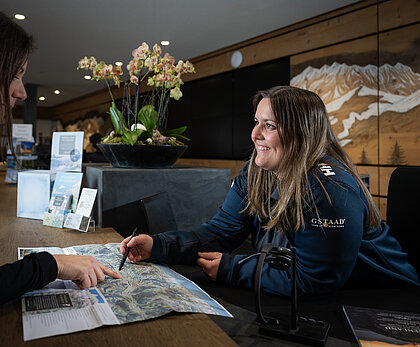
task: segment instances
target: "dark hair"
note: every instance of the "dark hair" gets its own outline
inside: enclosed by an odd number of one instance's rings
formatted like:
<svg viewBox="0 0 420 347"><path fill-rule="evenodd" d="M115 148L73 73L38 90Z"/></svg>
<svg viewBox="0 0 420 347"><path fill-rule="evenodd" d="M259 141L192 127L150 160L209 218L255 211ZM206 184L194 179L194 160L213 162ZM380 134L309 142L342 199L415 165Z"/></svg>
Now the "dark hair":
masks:
<svg viewBox="0 0 420 347"><path fill-rule="evenodd" d="M307 173L315 166L325 161L324 157L328 154L342 164L346 171L350 173L357 181L367 199L369 214L368 226L378 226L381 220L379 211L374 202L369 192L360 178L351 160L339 143L332 129L325 106L320 97L316 94L307 90L289 86L278 86L268 90L260 91L255 95L253 102L255 111L261 99L269 99L278 126L277 130L283 146L283 152L277 168L276 172L267 171L257 166L254 161L256 155L255 148L252 154L248 171L248 202L245 209L252 215L257 215L260 220L269 218L266 228L277 227L284 230L289 229L297 230L304 225L303 209L309 185ZM274 188L282 192L281 196L275 206L267 207L266 203Z"/></svg>
<svg viewBox="0 0 420 347"><path fill-rule="evenodd" d="M33 39L18 25L10 18L0 11L0 105L0 122L6 125L7 136L10 147L14 156L14 151L12 141L12 111L10 105L9 88L14 78L18 73L19 69L24 65L27 60L29 55L33 48Z"/></svg>

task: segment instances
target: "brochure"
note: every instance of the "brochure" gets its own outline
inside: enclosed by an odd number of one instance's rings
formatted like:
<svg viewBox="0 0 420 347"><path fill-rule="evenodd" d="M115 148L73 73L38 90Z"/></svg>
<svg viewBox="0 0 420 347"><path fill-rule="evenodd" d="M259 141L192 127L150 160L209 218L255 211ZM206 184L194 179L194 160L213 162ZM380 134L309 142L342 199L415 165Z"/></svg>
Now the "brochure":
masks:
<svg viewBox="0 0 420 347"><path fill-rule="evenodd" d="M92 210L95 200L97 192L97 189L87 188L83 188L80 197L79 201L77 206L76 213L69 213L66 217L64 223L64 227L81 231L86 232L88 231L90 223Z"/></svg>
<svg viewBox="0 0 420 347"><path fill-rule="evenodd" d="M51 152L51 165L50 167L52 171L76 171L81 172L82 168L83 141L84 137L84 131L80 132L54 132L53 134Z"/></svg>
<svg viewBox="0 0 420 347"><path fill-rule="evenodd" d="M44 215L43 224L47 226L57 227L62 228L64 223L65 217L70 211L72 199L72 194L62 193L52 193L49 205L48 210Z"/></svg>
<svg viewBox="0 0 420 347"><path fill-rule="evenodd" d="M77 207L76 212L76 214L80 214L87 217L90 217L92 211L96 196L97 192L97 189L87 188L83 188L80 197Z"/></svg>
<svg viewBox="0 0 420 347"><path fill-rule="evenodd" d="M101 292L96 288L90 288L86 290L68 289L49 289L33 292L22 297L22 313L24 341L67 333L93 329L103 325L110 325L119 324L118 320Z"/></svg>
<svg viewBox="0 0 420 347"><path fill-rule="evenodd" d="M48 212L53 213L64 213L64 211L69 210L71 206L72 198L72 194L64 193L57 193L53 192L50 201Z"/></svg>
<svg viewBox="0 0 420 347"><path fill-rule="evenodd" d="M77 207L80 190L81 185L82 181L83 173L71 172L57 172L53 188L52 194L56 194L60 193L63 194L72 194L71 212L75 212Z"/></svg>
<svg viewBox="0 0 420 347"><path fill-rule="evenodd" d="M87 232L89 228L90 221L90 217L86 217L81 214L68 213L64 221L64 227L67 228L77 230L84 232Z"/></svg>
<svg viewBox="0 0 420 347"><path fill-rule="evenodd" d="M419 346L420 342L420 313L414 313L402 312L347 306L343 306L343 310L350 326L357 341L361 347L388 346Z"/></svg>
<svg viewBox="0 0 420 347"><path fill-rule="evenodd" d="M123 324L160 317L171 312L197 312L232 317L230 313L193 282L165 266L144 262L134 264L127 262L121 271L122 279L115 279L108 277L102 282L98 283L97 287L86 290L77 289L74 284L58 280L48 285L48 288L28 293L22 296L22 312L23 332L25 341L56 335L91 329L104 325ZM103 245L93 244L70 247L62 249L58 248L48 248L18 249L19 256L33 252L48 251L53 254L72 254L91 255L111 269L117 270L121 259L121 254L117 243Z"/></svg>
<svg viewBox="0 0 420 347"><path fill-rule="evenodd" d="M45 212L43 220L43 225L60 228L63 228L64 220L65 220L65 216L64 214L56 213Z"/></svg>

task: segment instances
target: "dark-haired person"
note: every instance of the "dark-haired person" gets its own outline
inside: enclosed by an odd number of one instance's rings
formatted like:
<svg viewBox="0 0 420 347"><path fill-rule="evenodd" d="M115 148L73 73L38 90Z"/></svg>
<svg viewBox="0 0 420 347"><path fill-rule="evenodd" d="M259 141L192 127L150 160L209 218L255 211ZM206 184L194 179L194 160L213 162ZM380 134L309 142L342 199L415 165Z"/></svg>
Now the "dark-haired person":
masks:
<svg viewBox="0 0 420 347"><path fill-rule="evenodd" d="M130 246L129 260L134 261L149 259L154 262L177 263L198 263L210 278L233 285L252 287L257 258L252 258L239 264L244 255L231 256L227 253L235 249L250 235L255 251L260 251L263 245L270 242L279 246L295 246L297 255L297 274L298 296L310 298L331 294L347 282L405 284L419 285L419 280L415 270L409 263L399 244L390 234L388 225L381 223L380 214L369 192L359 177L353 164L339 143L331 127L324 104L317 94L303 89L286 86L259 92L254 98L255 122L251 137L255 147L249 162L236 177L228 194L218 213L211 221L184 231L169 232L153 236L141 235L121 243L121 252ZM268 292L290 296L290 272L273 269L265 263L262 274L261 287Z"/></svg>
<svg viewBox="0 0 420 347"><path fill-rule="evenodd" d="M58 278L72 280L81 288L87 288L93 286L104 279L106 275L121 279L121 275L103 265L90 256L62 255L52 255L46 252L26 255L22 260L13 263L0 266L0 305L21 295L25 292L41 288L50 282ZM29 54L32 49L32 38L6 15L0 12L0 126L6 126L9 144L12 144L12 109L16 101L26 99L26 93L22 79L26 70Z"/></svg>

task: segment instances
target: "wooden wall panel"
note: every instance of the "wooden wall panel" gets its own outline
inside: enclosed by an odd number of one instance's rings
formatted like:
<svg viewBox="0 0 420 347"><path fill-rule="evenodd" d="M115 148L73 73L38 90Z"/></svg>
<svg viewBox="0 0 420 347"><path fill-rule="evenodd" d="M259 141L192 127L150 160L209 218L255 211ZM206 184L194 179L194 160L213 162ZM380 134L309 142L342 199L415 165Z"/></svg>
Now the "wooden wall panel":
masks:
<svg viewBox="0 0 420 347"><path fill-rule="evenodd" d="M233 179L238 173L246 163L246 161L236 160L227 160L205 159L204 159L181 158L177 160L176 165L199 166L203 167L226 168L231 170L231 179Z"/></svg>
<svg viewBox="0 0 420 347"><path fill-rule="evenodd" d="M224 53L242 49L244 47L249 46L255 43L262 41L294 31L296 31L327 20L366 8L372 6L376 6L378 0L365 0L341 8L294 24L263 34L239 43L231 45L195 58L192 60L195 62L208 59Z"/></svg>
<svg viewBox="0 0 420 347"><path fill-rule="evenodd" d="M420 24L418 24L387 32L379 35L380 92L383 96L379 103L380 121L379 125L380 137L380 163L390 165L420 165L420 58Z"/></svg>
<svg viewBox="0 0 420 347"><path fill-rule="evenodd" d="M382 31L390 29L417 22L420 20L420 1L416 0L393 0L385 2L378 4L379 31Z"/></svg>
<svg viewBox="0 0 420 347"><path fill-rule="evenodd" d="M191 59L195 66L197 73L193 75L186 75L183 81L189 81L233 70L230 64L230 58L234 50L240 49L243 55L243 61L241 68L302 52L319 48L374 33L376 29L376 20L372 20L376 15L377 8L374 1L369 0L362 4L353 5L307 21L244 42L222 50L218 53ZM110 103L107 89L94 94L53 108L54 119L61 119L66 113L66 119L83 117L87 108L92 109L104 103ZM118 98L122 97L122 87L114 95Z"/></svg>
<svg viewBox="0 0 420 347"><path fill-rule="evenodd" d="M297 55L291 57L291 85L310 90L318 94L326 105L333 128L341 143L354 162L358 164L378 164L378 124L376 104L378 99L377 90L377 40L375 36L365 38L344 43Z"/></svg>
<svg viewBox="0 0 420 347"><path fill-rule="evenodd" d="M341 64L365 66L371 64L381 68L376 72L383 74L386 63L394 67L398 62L411 68L414 74L420 74L419 48L420 44L420 0L392 0L386 1L366 0L346 7L248 40L196 58L191 60L196 65L197 74L186 76L185 81L192 80L214 75L231 70L230 59L232 52L239 49L243 55L243 67L252 65L290 55L292 77L301 73L309 65L319 69L325 64L330 66L335 62ZM412 107L407 113L384 111L388 99L381 96L377 115L363 121L356 121L352 129L352 142L346 144L345 148L355 162L360 164L364 161L371 165L388 165L397 139L407 164L420 165L419 145L420 107ZM87 97L58 106L52 110L54 117L63 119L67 122L82 117L89 111L107 112L110 102L107 89ZM385 219L387 187L390 175L395 167L385 167L358 165L359 173L368 173L370 177L371 191ZM357 102L350 100L337 111L330 114L339 120L334 126L338 134L342 129L338 126L343 115L352 111L359 114L370 107L374 107L375 96L368 93L364 95L358 95ZM192 159L188 164L233 168L233 172L237 169L237 161L221 161ZM420 99L419 95L410 102ZM392 79L386 83L395 83ZM123 93L121 89L115 93Z"/></svg>
<svg viewBox="0 0 420 347"><path fill-rule="evenodd" d="M379 206L378 206L381 213L382 218L385 222L386 221L387 205L387 198L380 197L379 200Z"/></svg>
<svg viewBox="0 0 420 347"><path fill-rule="evenodd" d="M361 10L343 15L324 21L290 32L258 42L240 49L243 56L243 60L241 67L253 65L275 59L281 57L292 55L305 51L311 50L374 33L376 32L376 22L371 20L376 16L376 5L361 9ZM195 63L197 74L187 76L188 80L205 77L215 74L231 70L230 59L233 52L229 51L218 56Z"/></svg>
<svg viewBox="0 0 420 347"><path fill-rule="evenodd" d="M372 195L379 195L379 168L376 166L365 166L357 165L357 170L359 174L368 174L369 176L369 185L370 185L369 189Z"/></svg>
<svg viewBox="0 0 420 347"><path fill-rule="evenodd" d="M51 108L47 107L37 107L37 118L40 119L51 119L52 115L53 115L52 110ZM15 119L20 119L24 118L24 106L16 105L12 110L14 120Z"/></svg>
<svg viewBox="0 0 420 347"><path fill-rule="evenodd" d="M75 122L77 120L84 117L88 113L92 112L92 114L101 114L106 113L108 112L110 107L110 103L103 103L105 104L96 105L84 108L82 109L84 110L78 110L65 113L57 117L57 116L52 119L59 119L62 123L64 125Z"/></svg>
<svg viewBox="0 0 420 347"><path fill-rule="evenodd" d="M84 97L64 103L53 108L52 107L53 117L61 119L61 117L66 116L66 119L71 119L71 117L76 117L73 120L81 117L88 112L96 108L101 108L102 110L106 106L108 112L111 102L111 97L107 88L93 93L92 93ZM112 86L111 88L115 99L117 100L123 98L124 88L119 88L116 86ZM147 86L147 82L143 81L141 84L141 91L144 92L150 90L150 87ZM87 81L87 83L100 83L95 81ZM131 92L134 94L134 87Z"/></svg>

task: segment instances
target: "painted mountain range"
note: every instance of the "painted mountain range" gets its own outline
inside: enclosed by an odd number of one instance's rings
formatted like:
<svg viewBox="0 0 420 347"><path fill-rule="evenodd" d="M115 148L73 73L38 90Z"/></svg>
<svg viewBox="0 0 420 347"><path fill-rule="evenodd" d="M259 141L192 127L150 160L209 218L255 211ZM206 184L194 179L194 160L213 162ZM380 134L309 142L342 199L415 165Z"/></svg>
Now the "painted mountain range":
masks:
<svg viewBox="0 0 420 347"><path fill-rule="evenodd" d="M385 64L379 67L372 65L363 66L334 63L330 65L325 65L318 69L309 66L299 74L292 78L291 85L313 91L321 97L325 104L330 117L331 123L341 143L352 157L355 162L360 162L360 155L369 153L370 157L377 157L378 149L378 132L381 131L381 156L380 160L383 164L387 154L395 143L399 143L400 148L405 148L407 155L419 157L418 152L419 146L412 144L420 142L420 121L420 107L420 74L415 72L408 66L398 63L394 65ZM377 116L381 117L379 126Z"/></svg>

